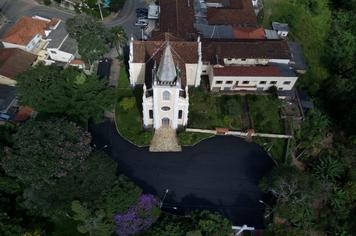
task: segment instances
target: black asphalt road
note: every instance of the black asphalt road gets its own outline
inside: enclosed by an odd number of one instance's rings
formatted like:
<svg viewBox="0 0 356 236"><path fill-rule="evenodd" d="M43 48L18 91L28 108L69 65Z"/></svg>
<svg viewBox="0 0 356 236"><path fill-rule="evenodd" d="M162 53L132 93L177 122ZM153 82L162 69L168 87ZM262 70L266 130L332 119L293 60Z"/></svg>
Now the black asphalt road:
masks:
<svg viewBox="0 0 356 236"><path fill-rule="evenodd" d="M113 124L108 122L90 127L94 142L98 148L108 145L107 150L119 165L119 171L135 181L145 192L156 194L162 198L166 189L170 189L164 200L163 208L172 212L181 213L196 209L207 209L219 211L232 220L235 225L245 225L263 228L264 205L258 202L264 197L258 187L259 179L273 166L273 162L263 150L256 144L246 142L242 139L230 136L219 136L204 141L193 147L185 147L181 153L150 153L147 148L139 148L126 141L118 135Z"/></svg>

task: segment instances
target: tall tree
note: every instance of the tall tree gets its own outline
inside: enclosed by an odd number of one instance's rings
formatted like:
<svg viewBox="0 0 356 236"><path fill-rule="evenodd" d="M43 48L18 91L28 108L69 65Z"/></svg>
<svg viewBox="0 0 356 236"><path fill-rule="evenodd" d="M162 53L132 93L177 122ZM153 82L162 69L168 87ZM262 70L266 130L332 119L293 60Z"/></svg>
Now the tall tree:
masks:
<svg viewBox="0 0 356 236"><path fill-rule="evenodd" d="M192 214L193 223L195 224L197 229L201 231L203 235L215 236L224 235L230 235L232 232L231 225L232 227L231 222L220 214L215 212L211 212L206 210L202 211L197 211Z"/></svg>
<svg viewBox="0 0 356 236"><path fill-rule="evenodd" d="M86 132L81 128L71 122L59 119L54 119L47 121L41 121L31 120L21 125L16 133L13 137L14 146L1 160L1 165L8 175L19 178L25 185L39 188L44 184L51 183L67 175L72 170L79 166L84 160L88 158L90 151L90 134Z"/></svg>
<svg viewBox="0 0 356 236"><path fill-rule="evenodd" d="M114 26L116 27L111 28L109 32L109 38L110 40L115 46L119 55L122 56L123 54L123 45L125 45L126 44L128 39L123 27L119 26Z"/></svg>
<svg viewBox="0 0 356 236"><path fill-rule="evenodd" d="M117 179L116 173L117 169L117 165L110 157L103 153L97 152L92 152L88 159L81 163L81 165L74 169L66 176L57 180L53 183L44 185L38 189L30 188L26 189L24 195L26 199L25 206L30 209L40 209L46 215L64 214L69 212L71 203L74 199L90 205L97 205L95 203L104 191L108 191Z"/></svg>
<svg viewBox="0 0 356 236"><path fill-rule="evenodd" d="M64 69L53 66L38 65L18 76L17 81L18 81L17 88L20 103L24 105L29 105L39 112L67 115L71 119L86 124L89 119L92 118L97 121L102 119L104 111L111 109L115 101L115 93L113 89L107 87L105 80L100 80L95 76L88 76L84 74L78 69L71 67Z"/></svg>
<svg viewBox="0 0 356 236"><path fill-rule="evenodd" d="M77 228L79 232L84 234L88 233L89 235L96 236L107 236L112 235L113 229L113 225L105 221L105 216L106 218L105 212L102 210L97 210L93 212L89 209L81 204L78 200L72 202L72 210L74 213L73 219L80 222L80 223Z"/></svg>
<svg viewBox="0 0 356 236"><path fill-rule="evenodd" d="M92 17L82 14L70 19L66 21L66 26L70 36L77 40L79 53L87 63L92 64L96 60L101 58L107 51L108 53L108 48L106 44L108 33L103 24Z"/></svg>

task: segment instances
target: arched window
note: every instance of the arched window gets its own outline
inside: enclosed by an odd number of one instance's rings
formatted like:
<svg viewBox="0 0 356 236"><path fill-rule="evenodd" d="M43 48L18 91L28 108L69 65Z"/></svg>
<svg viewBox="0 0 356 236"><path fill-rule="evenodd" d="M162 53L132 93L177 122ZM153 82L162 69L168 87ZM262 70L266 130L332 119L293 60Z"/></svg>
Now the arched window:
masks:
<svg viewBox="0 0 356 236"><path fill-rule="evenodd" d="M164 91L163 94L163 100L170 100L170 95L171 95L169 91Z"/></svg>

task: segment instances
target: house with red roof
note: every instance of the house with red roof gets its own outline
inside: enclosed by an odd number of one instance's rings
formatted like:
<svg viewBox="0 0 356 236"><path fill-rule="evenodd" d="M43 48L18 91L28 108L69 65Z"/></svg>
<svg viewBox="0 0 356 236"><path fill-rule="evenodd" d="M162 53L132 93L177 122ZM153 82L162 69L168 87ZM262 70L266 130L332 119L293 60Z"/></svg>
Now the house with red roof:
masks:
<svg viewBox="0 0 356 236"><path fill-rule="evenodd" d="M56 18L49 19L37 16L25 16L21 18L6 32L1 41L5 48L17 48L38 55L40 59L44 61L47 64L51 64L57 62L67 64L74 59L78 50L76 41L70 37L68 32L66 30L65 23Z"/></svg>
<svg viewBox="0 0 356 236"><path fill-rule="evenodd" d="M18 48L23 50L29 52L33 51L39 44L41 40L48 36L52 30L56 29L60 23L60 19L55 18L51 19L47 19L42 17L36 16L24 16L17 21L14 26L9 29L2 38L1 41L5 48Z"/></svg>
<svg viewBox="0 0 356 236"><path fill-rule="evenodd" d="M2 48L0 51L0 84L8 85L13 86L16 84L16 76L28 69L36 62L37 56L23 50L16 48Z"/></svg>

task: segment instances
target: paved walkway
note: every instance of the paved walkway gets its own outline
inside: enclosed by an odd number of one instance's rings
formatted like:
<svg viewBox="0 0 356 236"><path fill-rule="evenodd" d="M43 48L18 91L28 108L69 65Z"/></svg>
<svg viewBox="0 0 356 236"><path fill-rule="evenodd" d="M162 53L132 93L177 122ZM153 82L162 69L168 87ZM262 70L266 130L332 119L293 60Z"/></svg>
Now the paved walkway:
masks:
<svg viewBox="0 0 356 236"><path fill-rule="evenodd" d="M156 130L155 129L155 133L150 145L150 149L149 147L150 152L180 152L182 149L178 142L176 135L176 131L174 129L168 128L160 128Z"/></svg>

